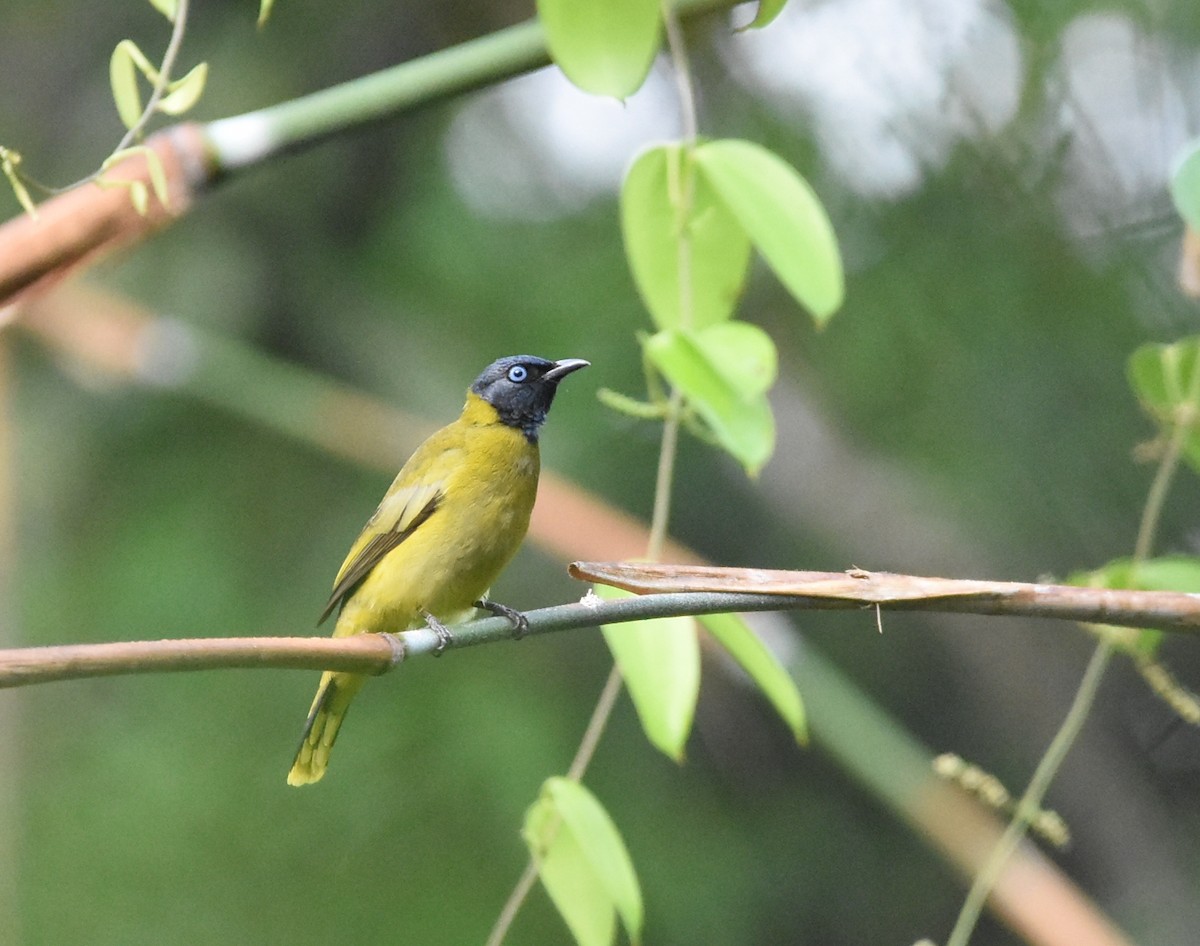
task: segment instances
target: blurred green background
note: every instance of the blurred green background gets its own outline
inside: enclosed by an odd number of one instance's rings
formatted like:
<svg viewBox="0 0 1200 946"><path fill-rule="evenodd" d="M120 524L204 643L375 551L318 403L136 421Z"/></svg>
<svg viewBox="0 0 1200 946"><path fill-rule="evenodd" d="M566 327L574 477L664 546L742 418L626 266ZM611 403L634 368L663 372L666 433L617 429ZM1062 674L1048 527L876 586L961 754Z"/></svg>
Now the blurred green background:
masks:
<svg viewBox="0 0 1200 946"><path fill-rule="evenodd" d="M731 36L721 17L690 29L703 131L764 141L806 173L833 217L848 267L847 305L821 334L760 268L740 314L766 327L781 348L777 456L753 483L728 459L692 441L682 445L671 531L716 563L1036 580L1130 554L1151 470L1132 461L1132 447L1150 434L1124 381L1125 359L1138 343L1196 332L1197 313L1173 283L1179 234L1163 187L1174 150L1200 127L1200 18L1186 4L800 0L761 36ZM481 943L525 862L518 826L543 777L565 771L610 664L598 634L575 632L418 662L364 690L325 783L299 792L283 782L317 675L246 671L100 680L0 692L0 917L0 944ZM377 396L434 423L451 420L477 370L502 353L587 357L595 366L563 390L542 441L544 463L639 517L650 514L658 429L603 410L596 386L639 394L642 310L622 261L614 186L632 147L677 133L668 74L624 106L583 101L548 71L297 155L226 185L180 224L89 277L153 311ZM7 361L17 559L2 632L9 645L171 637L310 633L344 551L390 481L389 471L361 468L168 387L121 385L12 332ZM943 939L963 894L955 874L820 751L798 752L764 704L709 669L687 762L678 768L649 749L623 699L587 779L624 832L648 900L646 943L861 944ZM803 646L824 652L927 746L964 755L1019 789L1060 722L1092 644L1073 625L901 614L884 621L835 612L797 618ZM1180 728L1121 661L1048 802L1072 825L1074 844L1054 858L1141 944L1188 944L1200 927L1200 737ZM198 4L182 62L210 61L211 81L195 117L210 120L285 100L527 18L531 4L409 3L352 7L284 0L259 34L253 3ZM64 182L92 170L121 134L107 89L108 53L126 35L157 56L167 26L146 4L8 0L0 10L0 144L20 150L35 177ZM494 591L500 600L527 609L579 596L560 563L527 546ZM1196 552L1200 487L1185 473L1171 495L1158 550ZM516 923L511 943L566 943L567 933L539 890ZM1184 683L1200 681L1200 653L1187 639L1168 642L1165 656ZM1016 938L988 920L973 942L1006 945Z"/></svg>

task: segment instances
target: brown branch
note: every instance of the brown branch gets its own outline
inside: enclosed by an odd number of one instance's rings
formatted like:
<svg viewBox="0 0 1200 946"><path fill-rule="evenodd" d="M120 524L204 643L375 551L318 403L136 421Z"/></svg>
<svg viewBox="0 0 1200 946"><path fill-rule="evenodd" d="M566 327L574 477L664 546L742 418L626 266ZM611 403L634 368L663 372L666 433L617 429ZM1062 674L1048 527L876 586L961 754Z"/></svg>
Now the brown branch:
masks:
<svg viewBox="0 0 1200 946"><path fill-rule="evenodd" d="M23 214L0 225L0 308L32 290L46 288L75 269L120 246L131 243L166 225L189 210L199 186L209 178L211 169L199 125L183 123L148 138L145 145L157 154L167 183L168 202L165 206L156 198L145 155L136 153L109 168L104 177L112 181L138 181L144 184L150 197L144 216L134 208L127 187L103 187L93 181L40 204L36 218Z"/></svg>
<svg viewBox="0 0 1200 946"><path fill-rule="evenodd" d="M781 596L780 609L829 609L875 607L890 610L913 610L1068 619L1081 622L1200 633L1200 595L1180 592L1092 588L1067 585L932 578L853 569L842 573L773 570L692 565L606 562L575 562L568 568L572 577L621 588L639 594L713 592Z"/></svg>
<svg viewBox="0 0 1200 946"><path fill-rule="evenodd" d="M1138 627L1149 626L1195 632L1200 626L1200 595L916 577L854 570L848 573L792 572L700 566L611 563L572 563L572 576L639 592L639 597L608 601L594 599L528 612L530 632L540 633L666 616L723 612L882 608L1046 617ZM375 675L384 673L408 657L437 651L439 640L433 632L424 628L393 635L364 634L345 638L216 638L71 645L0 650L0 688L93 676L229 668L335 669ZM454 628L453 648L510 639L511 627L505 618L490 618Z"/></svg>
<svg viewBox="0 0 1200 946"><path fill-rule="evenodd" d="M343 638L266 637L186 639L67 645L0 650L0 688L96 676L232 668L337 669L373 675L382 674L405 658L404 644L393 635L366 634Z"/></svg>

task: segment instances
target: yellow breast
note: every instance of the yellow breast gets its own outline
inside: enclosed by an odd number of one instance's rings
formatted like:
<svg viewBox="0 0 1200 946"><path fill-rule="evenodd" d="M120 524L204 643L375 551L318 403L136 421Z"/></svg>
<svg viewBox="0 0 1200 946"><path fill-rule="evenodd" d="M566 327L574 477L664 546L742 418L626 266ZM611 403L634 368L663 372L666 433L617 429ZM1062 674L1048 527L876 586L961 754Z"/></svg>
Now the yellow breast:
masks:
<svg viewBox="0 0 1200 946"><path fill-rule="evenodd" d="M540 465L537 444L529 442L520 430L501 424L492 406L471 394L459 420L431 436L410 459L388 492L389 498L416 485L436 484L440 493L436 511L373 568L345 602L335 630L336 637L366 631L400 631L423 624L425 611L448 624L468 616L473 602L483 596L517 550L527 530L536 492ZM354 547L360 549L372 524Z"/></svg>

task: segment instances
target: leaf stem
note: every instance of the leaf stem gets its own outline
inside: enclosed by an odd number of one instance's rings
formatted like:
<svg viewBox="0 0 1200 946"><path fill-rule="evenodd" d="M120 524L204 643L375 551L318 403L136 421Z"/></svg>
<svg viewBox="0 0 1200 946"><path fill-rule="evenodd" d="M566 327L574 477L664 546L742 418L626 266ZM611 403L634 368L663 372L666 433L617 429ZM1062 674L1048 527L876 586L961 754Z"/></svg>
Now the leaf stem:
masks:
<svg viewBox="0 0 1200 946"><path fill-rule="evenodd" d="M983 867L975 877L945 946L966 946L984 905L1008 861L1026 834L1032 821L1041 807L1046 792L1091 712L1102 677L1114 650L1111 640L1102 639L1093 653L1068 713L1037 768L1017 805L1012 821L1007 826Z"/></svg>
<svg viewBox="0 0 1200 946"><path fill-rule="evenodd" d="M1200 364L1192 373L1188 393L1177 408L1172 431L1148 493L1137 535L1133 557L1135 564L1145 561L1150 555L1165 499L1179 462L1186 439L1196 426L1196 404L1200 397Z"/></svg>
<svg viewBox="0 0 1200 946"><path fill-rule="evenodd" d="M139 119L123 136L114 151L119 152L128 147L139 138L153 117L159 103L163 97L170 82L173 69L184 39L188 14L189 0L178 0L171 36L158 70L159 74Z"/></svg>

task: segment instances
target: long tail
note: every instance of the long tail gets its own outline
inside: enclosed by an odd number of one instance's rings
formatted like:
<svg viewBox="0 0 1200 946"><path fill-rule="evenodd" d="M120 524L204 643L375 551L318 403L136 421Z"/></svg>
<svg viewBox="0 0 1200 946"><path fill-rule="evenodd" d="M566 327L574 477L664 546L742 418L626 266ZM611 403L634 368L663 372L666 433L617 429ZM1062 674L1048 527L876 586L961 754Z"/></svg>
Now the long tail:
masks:
<svg viewBox="0 0 1200 946"><path fill-rule="evenodd" d="M357 674L326 671L323 675L307 719L301 741L287 779L288 785L299 786L317 782L325 775L331 750L350 703L367 678Z"/></svg>

